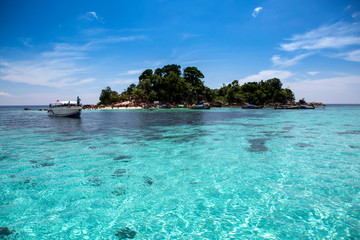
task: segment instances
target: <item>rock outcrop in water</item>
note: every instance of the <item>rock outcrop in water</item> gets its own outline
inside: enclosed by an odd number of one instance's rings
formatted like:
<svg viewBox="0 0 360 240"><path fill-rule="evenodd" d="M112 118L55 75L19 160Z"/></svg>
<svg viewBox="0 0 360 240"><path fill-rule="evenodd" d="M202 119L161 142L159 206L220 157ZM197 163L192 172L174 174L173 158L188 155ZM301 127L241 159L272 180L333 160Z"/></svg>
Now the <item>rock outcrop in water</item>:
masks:
<svg viewBox="0 0 360 240"><path fill-rule="evenodd" d="M152 185L153 184L153 180L149 177L147 176L143 176L144 182L148 184L148 185Z"/></svg>
<svg viewBox="0 0 360 240"><path fill-rule="evenodd" d="M251 144L249 148L248 147L248 151L253 152L263 152L268 151L268 149L265 145L265 144L268 139L269 138L258 138L256 139L250 139L247 141Z"/></svg>
<svg viewBox="0 0 360 240"><path fill-rule="evenodd" d="M14 229L10 231L11 230L7 227L0 227L0 237L7 236L13 233L14 232L16 231Z"/></svg>
<svg viewBox="0 0 360 240"><path fill-rule="evenodd" d="M115 177L120 177L124 176L127 172L127 170L125 169L116 169L113 174L112 176Z"/></svg>
<svg viewBox="0 0 360 240"><path fill-rule="evenodd" d="M115 235L120 239L133 239L137 233L138 232L134 231L127 227L123 228L121 228Z"/></svg>
<svg viewBox="0 0 360 240"><path fill-rule="evenodd" d="M131 158L131 156L123 155L121 155L113 159L116 161L127 162L129 162Z"/></svg>

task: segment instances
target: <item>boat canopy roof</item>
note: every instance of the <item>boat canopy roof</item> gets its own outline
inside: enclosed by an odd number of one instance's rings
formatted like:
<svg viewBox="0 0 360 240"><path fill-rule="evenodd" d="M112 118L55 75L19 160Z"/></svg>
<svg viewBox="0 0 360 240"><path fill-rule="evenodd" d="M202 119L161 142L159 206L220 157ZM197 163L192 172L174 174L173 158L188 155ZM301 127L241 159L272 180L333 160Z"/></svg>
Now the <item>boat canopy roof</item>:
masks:
<svg viewBox="0 0 360 240"><path fill-rule="evenodd" d="M70 104L68 103L73 104L77 104L77 102L73 101L59 101L50 103L52 105L59 105Z"/></svg>

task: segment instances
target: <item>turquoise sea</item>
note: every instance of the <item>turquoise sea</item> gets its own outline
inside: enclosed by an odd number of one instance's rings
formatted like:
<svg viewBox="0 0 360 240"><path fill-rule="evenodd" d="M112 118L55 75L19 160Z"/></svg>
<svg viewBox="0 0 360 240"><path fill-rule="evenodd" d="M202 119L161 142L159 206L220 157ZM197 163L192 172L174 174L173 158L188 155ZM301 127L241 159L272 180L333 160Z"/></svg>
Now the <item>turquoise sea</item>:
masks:
<svg viewBox="0 0 360 240"><path fill-rule="evenodd" d="M200 110L175 109L154 111L144 110L83 111L81 119L48 117L45 111L24 111L24 107L0 107L0 227L15 231L8 235L0 235L0 239L201 239L360 239L360 105L329 105L325 109L305 110L258 110L231 108Z"/></svg>

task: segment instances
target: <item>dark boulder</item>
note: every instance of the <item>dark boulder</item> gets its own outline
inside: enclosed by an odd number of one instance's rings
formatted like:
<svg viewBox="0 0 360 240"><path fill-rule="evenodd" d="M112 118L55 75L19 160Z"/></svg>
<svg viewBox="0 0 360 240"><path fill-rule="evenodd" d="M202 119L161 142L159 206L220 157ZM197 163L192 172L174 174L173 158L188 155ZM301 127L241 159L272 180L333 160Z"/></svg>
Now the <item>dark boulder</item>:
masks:
<svg viewBox="0 0 360 240"><path fill-rule="evenodd" d="M148 185L152 185L153 184L153 180L149 177L147 176L143 176L144 182L148 184Z"/></svg>
<svg viewBox="0 0 360 240"><path fill-rule="evenodd" d="M127 172L127 170L125 169L116 169L113 174L112 176L115 177L119 177L124 176Z"/></svg>
<svg viewBox="0 0 360 240"><path fill-rule="evenodd" d="M8 227L0 227L0 236L5 236L9 235L15 231L15 230L10 231Z"/></svg>
<svg viewBox="0 0 360 240"><path fill-rule="evenodd" d="M137 232L130 229L131 228L126 227L125 228L121 228L115 235L120 239L128 239L126 238L132 239L134 238Z"/></svg>

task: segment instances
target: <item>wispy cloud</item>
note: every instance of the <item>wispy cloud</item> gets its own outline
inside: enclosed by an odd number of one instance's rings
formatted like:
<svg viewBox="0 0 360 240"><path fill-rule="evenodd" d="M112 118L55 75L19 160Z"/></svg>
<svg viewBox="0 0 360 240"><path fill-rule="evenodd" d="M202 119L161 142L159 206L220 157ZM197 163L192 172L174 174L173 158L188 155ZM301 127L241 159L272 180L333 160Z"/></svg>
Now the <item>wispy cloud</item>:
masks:
<svg viewBox="0 0 360 240"><path fill-rule="evenodd" d="M0 91L0 96L10 97L14 96L12 94L2 91Z"/></svg>
<svg viewBox="0 0 360 240"><path fill-rule="evenodd" d="M128 36L108 36L100 38L94 38L82 44L70 43L54 43L49 50L38 53L26 59L18 60L0 59L0 79L7 81L34 85L56 87L60 87L75 86L95 81L91 74L93 70L91 65L85 63L85 60L91 60L92 52L102 50L108 48L113 45L145 38L144 36L134 35ZM136 74L140 70L131 70L126 74Z"/></svg>
<svg viewBox="0 0 360 240"><path fill-rule="evenodd" d="M325 79L307 80L295 82L285 82L284 84L288 85L292 90L297 98L304 98L308 101L324 101L325 98L328 101L325 103L360 103L360 95L358 94L360 91L360 76L353 75L355 76L347 76L328 78Z"/></svg>
<svg viewBox="0 0 360 240"><path fill-rule="evenodd" d="M281 49L285 51L307 50L330 49L336 49L343 48L349 46L356 45L360 45L360 23L351 23L339 22L334 24L321 27L303 34L295 35L291 38L287 40L290 42L281 44Z"/></svg>
<svg viewBox="0 0 360 240"><path fill-rule="evenodd" d="M89 11L91 12L87 12L84 14L80 15L79 19L81 20L90 21L97 21L102 23L103 22L103 18L100 16L94 11Z"/></svg>
<svg viewBox="0 0 360 240"><path fill-rule="evenodd" d="M32 48L33 46L30 44L31 40L30 38L27 38L22 41L25 46Z"/></svg>
<svg viewBox="0 0 360 240"><path fill-rule="evenodd" d="M352 7L353 6L349 5L343 10L346 11L347 11L351 9Z"/></svg>
<svg viewBox="0 0 360 240"><path fill-rule="evenodd" d="M349 61L360 62L360 49L356 50L355 50L339 54L337 56L344 58L344 59Z"/></svg>
<svg viewBox="0 0 360 240"><path fill-rule="evenodd" d="M116 75L120 76L124 76L137 75L141 74L144 70L145 69L136 69L132 70L129 70L125 72L123 72L119 74Z"/></svg>
<svg viewBox="0 0 360 240"><path fill-rule="evenodd" d="M94 19L98 20L99 18L96 13L97 12L87 12L87 14L90 18L94 18Z"/></svg>
<svg viewBox="0 0 360 240"><path fill-rule="evenodd" d="M83 44L65 43L56 43L50 51L46 51L42 53L43 56L50 57L54 57L58 56L59 57L72 56L83 57L86 52L98 50L99 49L114 44L133 41L141 39L146 39L146 37L142 35L132 35L128 36L109 36L98 38L93 39Z"/></svg>
<svg viewBox="0 0 360 240"><path fill-rule="evenodd" d="M320 73L315 71L311 71L307 73L310 74L308 75L314 76Z"/></svg>
<svg viewBox="0 0 360 240"><path fill-rule="evenodd" d="M0 79L12 82L23 83L33 85L47 86L54 87L59 87L72 86L90 82L96 79L82 78L80 75L86 71L86 68L80 66L74 61L69 61L69 59L51 59L38 57L33 60L24 61L2 62L0 65Z"/></svg>
<svg viewBox="0 0 360 240"><path fill-rule="evenodd" d="M142 73L144 70L143 69L140 69L136 70L130 70L125 73L128 75L134 75Z"/></svg>
<svg viewBox="0 0 360 240"><path fill-rule="evenodd" d="M104 38L100 38L95 40L90 41L89 44L90 46L104 44L116 44L118 43L132 41L142 39L146 39L146 36L142 35L132 35L128 36L109 36Z"/></svg>
<svg viewBox="0 0 360 240"><path fill-rule="evenodd" d="M275 64L273 65L286 67L294 65L301 61L303 59L311 55L322 55L328 57L332 57L346 59L344 60L359 62L360 56L359 50L353 50L360 45L360 22L355 22L351 23L345 22L339 22L329 25L325 25L307 32L300 34L295 34L290 38L284 40L284 43L280 44L280 49L290 54L295 54L295 56L288 58L281 57L280 55L274 55L271 60Z"/></svg>
<svg viewBox="0 0 360 240"><path fill-rule="evenodd" d="M292 73L288 71L274 70L263 70L265 71L260 71L259 73L252 75L246 77L239 80L239 83L244 84L242 83L252 82L256 81L257 82L261 80L266 80L274 78L278 78L282 81L286 79L287 79L293 75Z"/></svg>
<svg viewBox="0 0 360 240"><path fill-rule="evenodd" d="M86 45L75 45L60 43L53 46L52 50L38 53L27 59L19 60L4 60L0 61L0 79L7 81L33 85L55 87L60 88L58 87L74 86L95 81L95 78L84 77L89 71L89 67L81 62L85 58L87 49Z"/></svg>
<svg viewBox="0 0 360 240"><path fill-rule="evenodd" d="M48 51L43 51L45 52L40 53L41 56L47 58L61 58L68 57L75 58L75 57L79 59L84 57L86 52L92 49L91 48L92 43L87 43L82 45L78 44L59 43L55 43L57 44L54 44L53 48Z"/></svg>
<svg viewBox="0 0 360 240"><path fill-rule="evenodd" d="M354 12L352 15L353 18L355 19L359 19L360 17L360 12Z"/></svg>
<svg viewBox="0 0 360 240"><path fill-rule="evenodd" d="M344 9L344 13L346 11L351 12L351 17L355 19L359 19L360 17L360 12L356 12L352 10L354 9L358 10L357 9L350 5L349 5Z"/></svg>
<svg viewBox="0 0 360 240"><path fill-rule="evenodd" d="M282 50L289 51L304 50L308 50L331 49L338 49L353 45L357 45L360 44L360 37L354 36L343 36L339 37L333 36L324 36L322 37L310 39L302 39L296 40L290 43L282 44L281 45Z"/></svg>
<svg viewBox="0 0 360 240"><path fill-rule="evenodd" d="M255 19L257 17L259 13L263 8L262 7L258 7L254 9L252 13L252 15Z"/></svg>
<svg viewBox="0 0 360 240"><path fill-rule="evenodd" d="M294 57L290 59L284 59L282 58L278 55L274 55L271 60L275 66L279 66L286 67L291 66L296 64L301 60L313 54L309 53L304 53L306 54L301 54Z"/></svg>
<svg viewBox="0 0 360 240"><path fill-rule="evenodd" d="M159 66L164 64L166 61L162 60L154 60L150 61L146 60L145 62L144 60L144 65L154 67L159 67Z"/></svg>

